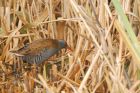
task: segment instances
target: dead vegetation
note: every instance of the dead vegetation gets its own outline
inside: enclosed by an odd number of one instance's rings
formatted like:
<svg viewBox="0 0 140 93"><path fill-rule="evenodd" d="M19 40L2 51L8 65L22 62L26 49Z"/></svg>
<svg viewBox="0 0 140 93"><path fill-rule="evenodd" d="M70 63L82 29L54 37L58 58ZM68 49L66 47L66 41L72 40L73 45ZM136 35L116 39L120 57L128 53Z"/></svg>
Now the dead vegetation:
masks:
<svg viewBox="0 0 140 93"><path fill-rule="evenodd" d="M133 49L136 43L134 43L129 40L132 37L127 34L125 29L124 24L118 15L114 6L111 0L0 0L0 74L0 93L61 93L127 93L140 93L139 83L140 85L140 64L139 55L134 51L138 51ZM44 65L40 65L38 66L40 70L37 69L33 66L25 63L8 51L22 46L26 43L28 43L41 38L49 38L62 39L66 40L68 44L72 49L74 51L67 52L63 51L49 59L55 61L46 61ZM138 0L119 0L122 6L124 11L127 16L132 27L136 35L139 41L140 7L139 9L140 1Z"/></svg>

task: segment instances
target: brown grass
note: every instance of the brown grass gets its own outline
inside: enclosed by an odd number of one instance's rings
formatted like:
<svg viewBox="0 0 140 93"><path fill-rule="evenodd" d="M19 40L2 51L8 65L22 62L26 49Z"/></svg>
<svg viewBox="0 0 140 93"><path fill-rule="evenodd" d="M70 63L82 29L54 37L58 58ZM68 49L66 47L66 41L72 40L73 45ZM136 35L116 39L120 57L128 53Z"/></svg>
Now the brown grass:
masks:
<svg viewBox="0 0 140 93"><path fill-rule="evenodd" d="M140 72L139 67L136 63L135 55L132 55L126 42L123 35L124 30L121 22L111 1L112 0L0 0L0 74L0 93L60 93L58 92L65 93L139 93L140 91L139 84L140 86ZM46 61L46 65L40 65L39 68L43 69L39 73L35 67L24 63L11 53L8 51L23 46L25 42L31 42L41 38L51 38L62 39L67 40L68 45L74 50L66 53L63 51L57 55L51 58L56 61ZM139 31L140 15L140 0L120 0L122 7L123 5L124 10L127 15L135 33L139 41L140 37Z"/></svg>

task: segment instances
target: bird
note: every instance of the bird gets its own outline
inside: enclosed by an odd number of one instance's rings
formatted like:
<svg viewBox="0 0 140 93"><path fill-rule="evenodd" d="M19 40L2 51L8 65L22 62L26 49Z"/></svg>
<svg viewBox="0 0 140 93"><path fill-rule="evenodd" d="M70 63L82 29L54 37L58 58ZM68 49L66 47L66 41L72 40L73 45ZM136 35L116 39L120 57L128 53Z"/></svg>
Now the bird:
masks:
<svg viewBox="0 0 140 93"><path fill-rule="evenodd" d="M52 56L59 52L61 49L66 48L70 49L70 46L69 48L65 40L49 39L38 39L40 40L36 40L31 43L28 43L26 44L22 47L17 50L11 50L10 52L14 53L16 55L21 57L23 61L24 63L24 61L30 64L40 64L47 60L48 59Z"/></svg>

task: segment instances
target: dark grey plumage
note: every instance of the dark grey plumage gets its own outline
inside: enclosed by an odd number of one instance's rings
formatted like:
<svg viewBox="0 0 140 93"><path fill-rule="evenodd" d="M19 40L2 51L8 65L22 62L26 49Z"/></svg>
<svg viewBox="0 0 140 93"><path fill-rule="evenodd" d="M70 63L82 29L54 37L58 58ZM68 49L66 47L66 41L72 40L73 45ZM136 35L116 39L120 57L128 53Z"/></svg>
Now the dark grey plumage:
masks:
<svg viewBox="0 0 140 93"><path fill-rule="evenodd" d="M55 54L62 49L67 47L67 43L63 40L49 39L39 39L41 40L37 40L29 44L27 44L23 47L19 49L16 51L10 51L16 54L21 55L21 58L24 59L22 60L31 64L40 64L42 63L49 58Z"/></svg>

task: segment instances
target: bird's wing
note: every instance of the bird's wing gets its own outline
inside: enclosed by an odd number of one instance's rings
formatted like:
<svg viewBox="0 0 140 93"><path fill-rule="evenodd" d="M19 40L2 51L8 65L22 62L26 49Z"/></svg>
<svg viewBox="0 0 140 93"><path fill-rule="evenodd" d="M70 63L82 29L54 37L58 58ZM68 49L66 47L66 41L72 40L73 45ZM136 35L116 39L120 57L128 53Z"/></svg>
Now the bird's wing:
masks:
<svg viewBox="0 0 140 93"><path fill-rule="evenodd" d="M47 39L41 39L39 40L34 41L31 43L27 44L23 47L16 51L17 54L24 55L36 55L42 52L44 49L47 50L54 48L56 48L56 50L59 46L58 41L57 40Z"/></svg>

